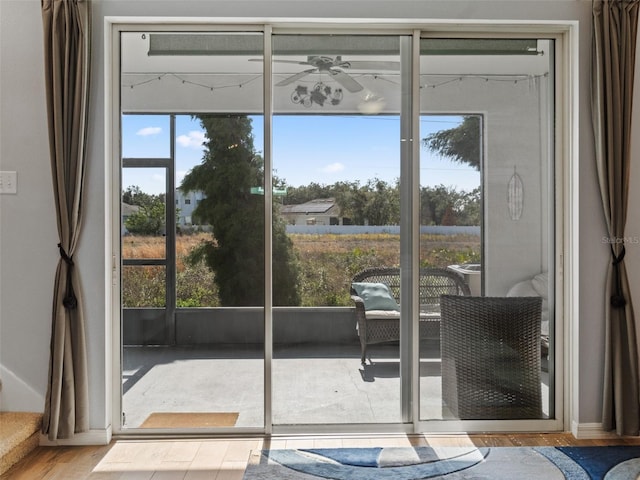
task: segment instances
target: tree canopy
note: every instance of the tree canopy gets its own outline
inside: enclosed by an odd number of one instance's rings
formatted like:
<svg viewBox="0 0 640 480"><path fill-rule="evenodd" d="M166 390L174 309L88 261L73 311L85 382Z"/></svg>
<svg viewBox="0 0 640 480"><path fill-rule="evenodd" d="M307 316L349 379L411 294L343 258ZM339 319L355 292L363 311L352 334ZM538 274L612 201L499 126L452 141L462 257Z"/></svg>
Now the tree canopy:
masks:
<svg viewBox="0 0 640 480"><path fill-rule="evenodd" d="M353 225L398 225L400 221L400 188L398 182L390 183L376 178L367 181L363 186L358 182L337 182L331 185L322 185L314 183L304 186L287 188L287 195L282 201L286 204L302 204L318 198L335 198L343 217L347 218ZM421 214L421 225L480 225L480 187L468 192L441 185L433 186L425 186L420 188Z"/></svg>
<svg viewBox="0 0 640 480"><path fill-rule="evenodd" d="M463 117L462 123L454 128L437 131L425 137L422 141L423 145L431 151L458 163L470 165L480 171L481 151L481 129L480 116L476 115L468 115Z"/></svg>

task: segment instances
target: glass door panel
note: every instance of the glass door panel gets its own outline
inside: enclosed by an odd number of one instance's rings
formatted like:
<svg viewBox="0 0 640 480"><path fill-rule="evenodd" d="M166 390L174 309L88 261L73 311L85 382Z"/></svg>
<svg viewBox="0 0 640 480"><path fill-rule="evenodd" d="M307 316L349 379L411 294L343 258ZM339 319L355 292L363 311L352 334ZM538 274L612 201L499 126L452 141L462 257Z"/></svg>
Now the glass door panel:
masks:
<svg viewBox="0 0 640 480"><path fill-rule="evenodd" d="M277 35L273 36L273 73L274 95L273 138L274 201L273 230L274 343L273 364L273 424L278 425L361 423L396 423L401 421L401 378L399 346L400 246L400 41L397 36ZM366 362L361 365L363 324L358 324L350 291L354 276L366 269L394 269L392 289L378 292L388 302L377 307L379 316L388 316L392 326L389 338L371 338L365 353ZM384 282L373 273L358 282L371 284Z"/></svg>
<svg viewBox="0 0 640 480"><path fill-rule="evenodd" d="M456 275L468 285L470 296L493 298L490 308L497 309L509 297L516 305L501 315L489 309L487 324L473 334L471 328L482 322L486 301L476 301L471 312L442 313L439 337L420 342L420 420L449 419L477 420L553 418L552 365L548 350L550 326L554 316L553 284L555 235L553 206L554 202L553 149L554 101L553 41L533 39L425 39L421 41L420 104L422 149L420 161L421 223L420 265L441 268ZM512 308L522 308L529 296L538 297L541 310L536 311L513 332L509 330L520 317ZM451 334L451 328L462 328L461 336ZM523 403L536 405L533 410L522 410Z"/></svg>
<svg viewBox="0 0 640 480"><path fill-rule="evenodd" d="M264 428L264 373L265 277L264 194L263 121L263 35L259 33L153 32L123 32L121 62L122 153L123 207L127 198L162 197L164 221L155 245L142 245L140 238L129 231L137 225L132 215L123 220L123 288L122 403L124 428L181 431L200 429L231 430L236 427ZM147 180L135 183L141 171ZM159 191L150 191L158 180ZM163 285L156 277L164 275Z"/></svg>

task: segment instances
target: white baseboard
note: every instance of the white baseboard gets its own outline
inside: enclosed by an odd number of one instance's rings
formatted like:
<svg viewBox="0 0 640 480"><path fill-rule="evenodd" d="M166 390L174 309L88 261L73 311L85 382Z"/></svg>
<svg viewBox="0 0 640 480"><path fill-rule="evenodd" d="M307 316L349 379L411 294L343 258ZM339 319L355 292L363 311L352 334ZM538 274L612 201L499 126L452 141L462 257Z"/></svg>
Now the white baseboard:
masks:
<svg viewBox="0 0 640 480"><path fill-rule="evenodd" d="M619 436L613 431L604 430L601 423L578 423L574 422L572 425L572 434L578 439L606 439L619 438Z"/></svg>
<svg viewBox="0 0 640 480"><path fill-rule="evenodd" d="M40 439L40 446L75 446L98 445L107 445L110 443L112 436L112 429L110 425L107 429L92 429L86 432L75 434L71 439L58 439L54 441L50 441L46 435L41 434Z"/></svg>

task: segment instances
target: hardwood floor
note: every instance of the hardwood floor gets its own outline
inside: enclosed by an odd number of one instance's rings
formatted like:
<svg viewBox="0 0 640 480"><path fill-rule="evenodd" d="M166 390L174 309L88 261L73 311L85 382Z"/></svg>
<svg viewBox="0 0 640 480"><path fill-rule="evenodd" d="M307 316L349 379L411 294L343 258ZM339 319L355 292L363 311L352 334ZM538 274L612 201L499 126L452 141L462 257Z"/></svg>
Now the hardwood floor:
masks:
<svg viewBox="0 0 640 480"><path fill-rule="evenodd" d="M495 434L491 435L405 435L294 437L258 437L244 438L115 440L107 446L53 447L39 447L5 474L2 480L201 480L205 479L226 480L241 480L252 451L267 448L406 446L463 446L467 445L486 446L549 446L572 445L640 445L640 438L627 438L600 440L578 440L569 434Z"/></svg>

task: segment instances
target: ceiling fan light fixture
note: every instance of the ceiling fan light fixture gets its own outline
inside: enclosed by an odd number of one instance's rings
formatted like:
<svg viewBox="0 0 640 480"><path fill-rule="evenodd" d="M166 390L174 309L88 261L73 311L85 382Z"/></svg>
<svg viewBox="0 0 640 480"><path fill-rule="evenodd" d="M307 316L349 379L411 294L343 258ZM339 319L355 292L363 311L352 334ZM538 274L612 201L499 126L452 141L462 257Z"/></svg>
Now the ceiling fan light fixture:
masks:
<svg viewBox="0 0 640 480"><path fill-rule="evenodd" d="M367 92L364 96L362 100L358 105L358 109L362 114L369 115L375 115L380 113L384 108L386 104L383 97L380 96L371 92Z"/></svg>
<svg viewBox="0 0 640 480"><path fill-rule="evenodd" d="M300 104L308 108L315 104L316 104L322 107L326 103L335 106L339 105L343 98L343 92L341 88L337 88L333 89L322 82L317 82L312 89L310 89L303 85L298 85L291 94L291 101L296 104Z"/></svg>

